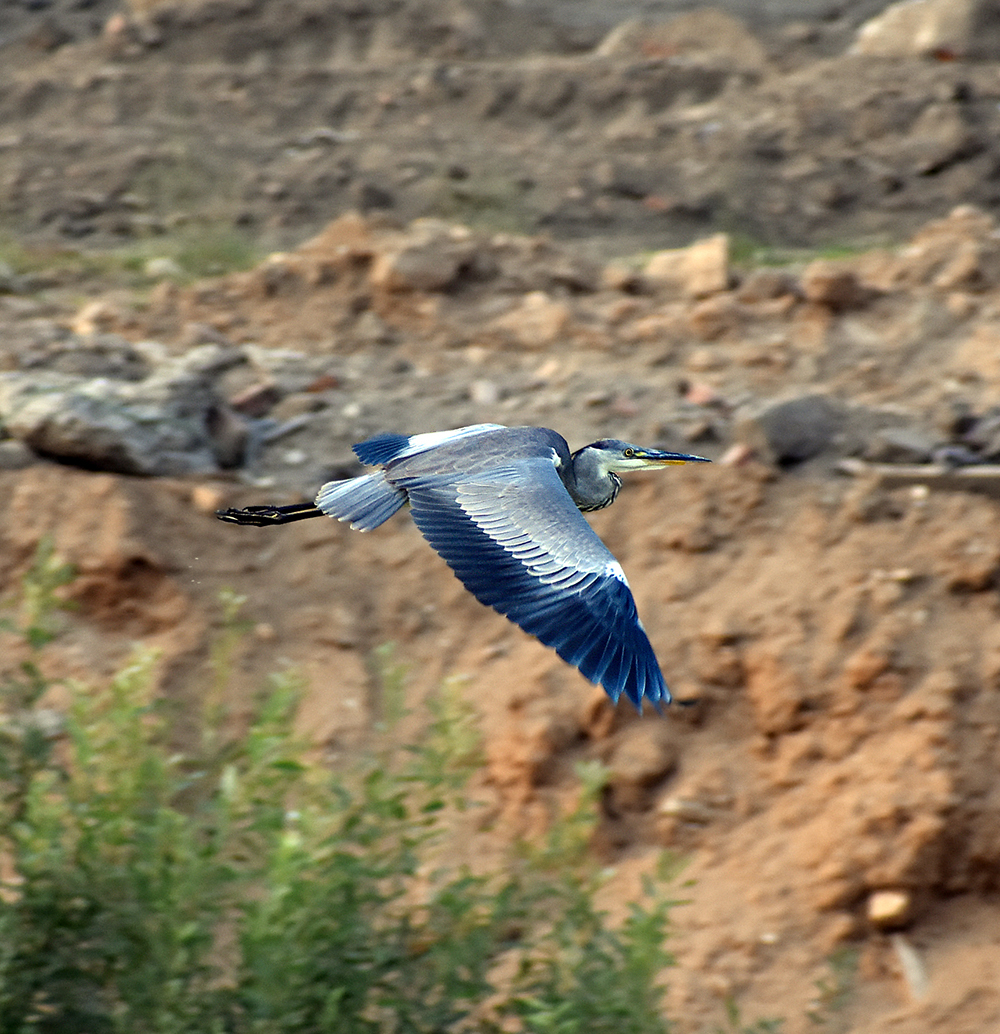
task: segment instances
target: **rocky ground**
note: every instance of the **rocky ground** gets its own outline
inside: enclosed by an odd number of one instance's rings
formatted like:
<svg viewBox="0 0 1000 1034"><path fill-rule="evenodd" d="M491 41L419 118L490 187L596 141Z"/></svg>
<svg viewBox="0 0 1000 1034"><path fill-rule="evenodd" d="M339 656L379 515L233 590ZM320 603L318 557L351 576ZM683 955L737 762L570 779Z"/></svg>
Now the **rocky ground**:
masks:
<svg viewBox="0 0 1000 1034"><path fill-rule="evenodd" d="M1000 1026L1000 780L996 760L1000 715L1000 358L997 61L961 53L961 39L896 58L848 52L877 3L812 11L794 24L773 5L750 28L715 12L641 29L610 27L581 6L423 3L6 8L0 66L0 212L10 243L0 299L1 583L11 589L43 532L80 568L75 611L52 663L89 680L112 670L139 637L162 649L161 691L184 699L203 685L223 587L245 594L254 629L237 660L249 700L262 674L291 661L311 679L302 723L333 763L345 764L379 712L373 651L393 640L419 727L422 698L455 674L480 711L489 759L476 792L488 804L476 851L488 856L498 834L537 832L575 792L574 762L596 757L611 770L595 852L615 866L606 904L620 910L665 846L687 858L669 1001L680 1031L713 1031L732 999L745 1017L783 1016L788 1034L815 1029L865 1032L981 1032ZM716 464L631 478L617 504L592 522L623 564L672 689L696 706L639 719L466 594L404 516L368 536L318 520L278 530L230 528L211 519L216 506L299 499L326 479L355 471L349 445L378 430L423 431L485 420L555 426L576 447L603 434L700 452ZM175 236L209 224L283 250L245 270L194 282L168 248ZM145 264L126 278L102 256L141 244Z"/></svg>

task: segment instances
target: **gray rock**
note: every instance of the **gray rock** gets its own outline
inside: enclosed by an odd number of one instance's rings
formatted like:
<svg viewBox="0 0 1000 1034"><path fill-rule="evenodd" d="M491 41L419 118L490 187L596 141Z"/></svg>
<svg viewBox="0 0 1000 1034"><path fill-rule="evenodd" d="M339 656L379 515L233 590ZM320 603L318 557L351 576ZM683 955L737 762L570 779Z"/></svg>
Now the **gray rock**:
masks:
<svg viewBox="0 0 1000 1034"><path fill-rule="evenodd" d="M934 455L935 449L938 443L934 439L918 429L910 427L891 427L877 430L864 451L864 458L872 462L913 464L930 462Z"/></svg>
<svg viewBox="0 0 1000 1034"><path fill-rule="evenodd" d="M16 439L8 439L0 441L0 470L21 470L38 462L38 457L27 445Z"/></svg>
<svg viewBox="0 0 1000 1034"><path fill-rule="evenodd" d="M750 446L764 458L776 463L795 463L812 458L831 446L844 424L845 412L842 404L825 395L811 394L779 402L770 403L744 414L737 422L736 435L738 440Z"/></svg>
<svg viewBox="0 0 1000 1034"><path fill-rule="evenodd" d="M84 337L70 333L65 336L40 335L33 341L18 349L19 367L23 370L37 369L89 378L106 377L117 380L138 381L149 375L152 366L145 356L126 339L111 333L96 333Z"/></svg>
<svg viewBox="0 0 1000 1034"><path fill-rule="evenodd" d="M339 364L328 355L310 355L291 349L269 348L249 343L241 348L253 372L258 373L262 379L275 386L282 397L305 391L319 378L328 377L338 380Z"/></svg>
<svg viewBox="0 0 1000 1034"><path fill-rule="evenodd" d="M392 328L374 311L370 309L362 313L355 322L353 329L353 335L359 343L367 345L385 345L395 343L396 335Z"/></svg>
<svg viewBox="0 0 1000 1034"><path fill-rule="evenodd" d="M233 466L241 460L246 433L233 424L241 419L229 411L205 376L189 370L183 360L164 364L143 381L132 383L100 378L86 378L52 372L0 374L0 419L7 434L39 453L61 461L112 472L143 475L176 475L214 472L221 466Z"/></svg>
<svg viewBox="0 0 1000 1034"><path fill-rule="evenodd" d="M25 290L25 282L14 270L8 263L0 260L0 293L18 294Z"/></svg>
<svg viewBox="0 0 1000 1034"><path fill-rule="evenodd" d="M996 463L1000 458L1000 408L992 407L980 416L967 418L970 426L954 428L960 435L961 441L973 451L981 461Z"/></svg>

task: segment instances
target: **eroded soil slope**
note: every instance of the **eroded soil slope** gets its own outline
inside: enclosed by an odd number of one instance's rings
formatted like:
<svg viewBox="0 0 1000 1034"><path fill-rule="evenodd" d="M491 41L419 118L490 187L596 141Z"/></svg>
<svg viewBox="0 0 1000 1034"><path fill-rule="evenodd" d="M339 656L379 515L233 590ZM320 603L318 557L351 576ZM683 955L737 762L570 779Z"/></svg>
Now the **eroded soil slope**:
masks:
<svg viewBox="0 0 1000 1034"><path fill-rule="evenodd" d="M247 419L246 392L274 389L264 416L283 429L229 472L186 480L125 478L29 458L24 469L0 471L0 588L10 593L43 533L81 570L64 636L51 650L52 674L100 679L141 639L162 649L161 692L188 700L208 685L221 588L245 594L253 629L239 653L231 703L238 720L266 673L290 661L312 685L301 722L332 764L344 764L371 733L380 702L372 651L393 640L418 731L425 694L456 674L480 714L489 760L474 791L487 805L469 852L500 855L502 834L538 832L576 792L575 761L597 757L611 772L594 852L615 866L606 904L620 911L665 846L687 857L669 1004L682 1032L713 1031L731 997L746 1017L783 1016L788 1034L817 1028L903 1034L978 1032L1000 1028L1000 625L1000 495L990 473L1000 393L1000 245L995 222L998 78L988 62L863 62L823 48L824 32L734 34L720 52L594 52L600 39L525 13L499 21L497 5L375 5L243 4L145 12L130 8L105 31L11 43L0 71L0 172L4 223L28 243L122 244L211 221L289 248L248 272L181 287L168 276L141 294L70 280L45 270L26 272L0 300L3 369L41 371L152 339L166 356L209 344L235 360L212 388ZM592 522L623 564L672 689L697 704L661 716L612 710L603 693L465 592L403 514L369 536L320 520L273 531L226 527L210 516L216 506L298 498L327 477L354 471L349 444L379 430L429 431L479 420L553 425L576 447L605 434L692 449L720 462L630 479L617 504ZM883 233L906 243L835 261L762 270L717 242L673 281L630 255L722 228L785 244ZM778 464L760 413L772 400L821 394L836 403L836 420L807 462ZM986 471L972 492L929 463L903 477L838 474L843 459L941 458ZM867 912L878 891L899 892L908 905L893 932L875 928ZM428 214L475 222L477 228L407 221ZM495 232L545 228L556 240Z"/></svg>

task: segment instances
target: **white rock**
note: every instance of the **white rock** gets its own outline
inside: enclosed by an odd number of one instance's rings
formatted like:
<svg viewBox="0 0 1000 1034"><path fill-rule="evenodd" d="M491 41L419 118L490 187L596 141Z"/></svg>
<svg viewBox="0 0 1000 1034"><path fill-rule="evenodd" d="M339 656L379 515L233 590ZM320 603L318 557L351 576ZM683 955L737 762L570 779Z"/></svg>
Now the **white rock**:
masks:
<svg viewBox="0 0 1000 1034"><path fill-rule="evenodd" d="M997 22L995 0L903 0L890 6L859 28L852 49L853 53L867 56L896 58L901 57L946 55L986 58L1000 56L1000 26Z"/></svg>
<svg viewBox="0 0 1000 1034"><path fill-rule="evenodd" d="M867 915L870 922L881 929L890 929L897 928L906 924L912 915L912 898L908 891L886 889L873 892L868 898L867 907Z"/></svg>
<svg viewBox="0 0 1000 1034"><path fill-rule="evenodd" d="M183 276L183 271L180 265L172 258L165 256L150 258L144 265L144 272L147 277L158 279L168 279L179 278Z"/></svg>

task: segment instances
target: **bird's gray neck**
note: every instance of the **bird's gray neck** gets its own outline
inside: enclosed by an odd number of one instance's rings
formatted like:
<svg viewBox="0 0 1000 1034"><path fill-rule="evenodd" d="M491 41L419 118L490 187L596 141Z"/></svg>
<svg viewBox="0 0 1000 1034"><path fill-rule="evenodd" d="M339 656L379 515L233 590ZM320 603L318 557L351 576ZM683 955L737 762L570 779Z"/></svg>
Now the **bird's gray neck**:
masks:
<svg viewBox="0 0 1000 1034"><path fill-rule="evenodd" d="M569 470L563 472L563 479L570 496L581 511L599 510L613 503L621 487L621 481L617 474L605 467L597 450L585 447L572 455Z"/></svg>

